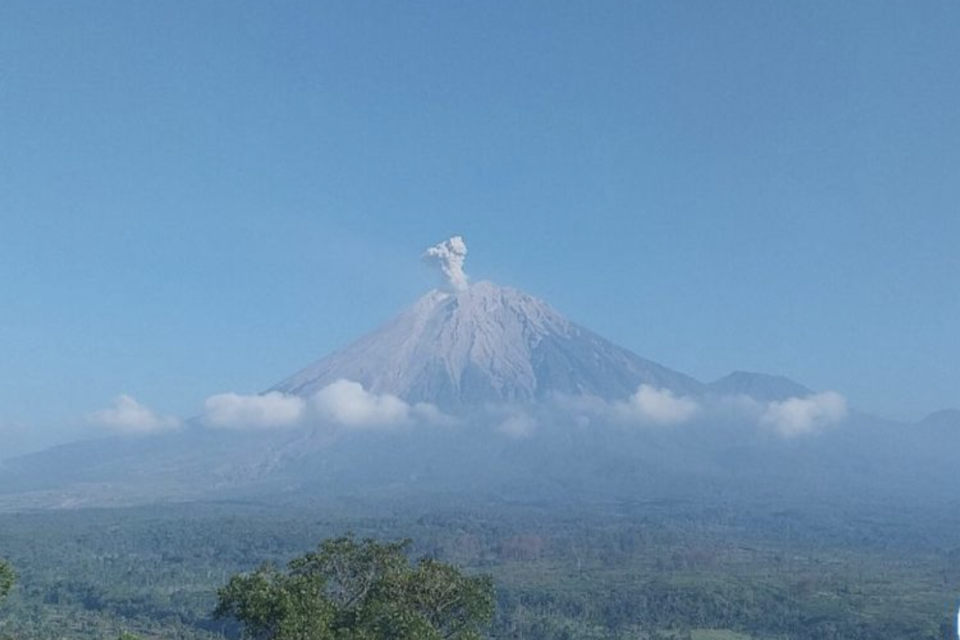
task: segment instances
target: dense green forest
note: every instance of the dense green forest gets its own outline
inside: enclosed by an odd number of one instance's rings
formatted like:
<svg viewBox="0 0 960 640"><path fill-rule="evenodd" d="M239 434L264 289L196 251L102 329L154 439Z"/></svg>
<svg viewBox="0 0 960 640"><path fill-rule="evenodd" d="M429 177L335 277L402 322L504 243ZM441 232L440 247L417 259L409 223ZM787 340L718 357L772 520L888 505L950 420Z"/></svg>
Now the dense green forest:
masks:
<svg viewBox="0 0 960 640"><path fill-rule="evenodd" d="M488 638L536 640L559 639L611 640L673 638L705 640L785 639L810 640L886 638L936 640L954 638L953 611L960 589L960 541L957 515L881 507L850 509L817 505L788 510L772 506L731 507L686 503L647 503L568 507L490 503L376 505L338 504L293 507L220 503L0 515L0 555L16 570L17 582L0 608L0 637L27 640L116 638L126 631L147 639L239 638L242 626L231 616L216 617L217 592L239 574L253 572L266 561L278 567L317 548L317 542L352 531L359 537L392 540L409 537L414 543L406 553L459 567L466 576L491 575L496 593L495 615L483 631Z"/></svg>

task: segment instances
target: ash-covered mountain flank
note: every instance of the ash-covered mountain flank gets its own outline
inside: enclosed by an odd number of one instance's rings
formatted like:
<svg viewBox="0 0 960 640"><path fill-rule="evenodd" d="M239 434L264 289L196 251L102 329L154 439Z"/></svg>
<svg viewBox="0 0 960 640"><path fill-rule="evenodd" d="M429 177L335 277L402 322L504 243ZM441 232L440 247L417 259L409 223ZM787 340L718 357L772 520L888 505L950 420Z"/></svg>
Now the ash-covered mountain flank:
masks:
<svg viewBox="0 0 960 640"><path fill-rule="evenodd" d="M378 330L311 365L277 385L270 390L307 397L342 378L358 382L368 391L379 394L389 393L410 402L427 402L449 411L489 403L533 402L557 395L588 395L608 399L622 399L635 392L639 385L646 384L684 395L700 393L704 386L695 379L645 359L566 319L543 301L518 290L483 281L454 291L433 290Z"/></svg>

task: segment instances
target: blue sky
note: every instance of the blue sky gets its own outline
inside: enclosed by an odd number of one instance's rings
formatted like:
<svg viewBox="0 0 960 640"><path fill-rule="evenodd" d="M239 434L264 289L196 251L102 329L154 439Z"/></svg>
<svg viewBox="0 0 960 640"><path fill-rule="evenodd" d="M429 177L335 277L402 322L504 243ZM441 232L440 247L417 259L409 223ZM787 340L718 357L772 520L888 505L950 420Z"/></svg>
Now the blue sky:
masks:
<svg viewBox="0 0 960 640"><path fill-rule="evenodd" d="M468 273L530 290L577 321L646 356L707 381L735 369L782 373L817 389L838 389L858 408L903 419L960 403L960 8L957 2L523 2L161 2L9 2L0 8L0 424L45 433L83 431L84 417L124 392L166 414L193 415L208 395L222 391L257 392L385 320L435 282L417 259L423 249L457 232L469 243Z"/></svg>

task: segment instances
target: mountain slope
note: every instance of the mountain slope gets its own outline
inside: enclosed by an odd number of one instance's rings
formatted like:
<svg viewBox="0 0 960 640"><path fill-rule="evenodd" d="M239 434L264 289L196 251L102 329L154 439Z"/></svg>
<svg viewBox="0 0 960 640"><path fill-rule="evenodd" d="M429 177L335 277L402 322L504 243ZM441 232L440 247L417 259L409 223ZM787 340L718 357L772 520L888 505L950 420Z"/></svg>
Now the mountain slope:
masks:
<svg viewBox="0 0 960 640"><path fill-rule="evenodd" d="M664 388L679 394L697 394L704 386L692 378L634 354L565 319L546 303L525 293L488 282L480 282L455 293L432 291L383 327L306 368L270 389L306 397L341 378L360 382L369 392L394 394L409 402L428 402L445 409L460 409L492 402L526 402L544 399L554 394L590 395L613 400L628 397L642 383Z"/></svg>

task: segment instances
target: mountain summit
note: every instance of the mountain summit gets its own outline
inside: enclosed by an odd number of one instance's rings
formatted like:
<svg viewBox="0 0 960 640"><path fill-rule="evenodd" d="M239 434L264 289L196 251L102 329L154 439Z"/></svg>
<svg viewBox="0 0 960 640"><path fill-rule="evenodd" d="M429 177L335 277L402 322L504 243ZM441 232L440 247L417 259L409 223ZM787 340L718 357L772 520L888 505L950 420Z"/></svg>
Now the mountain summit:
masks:
<svg viewBox="0 0 960 640"><path fill-rule="evenodd" d="M459 410L488 403L511 403L541 400L554 395L589 395L609 399L627 398L641 383L667 389L679 394L700 393L702 384L690 377L643 358L567 320L545 302L515 289L483 281L467 286L431 291L380 329L309 366L270 390L307 397L342 378L361 383L369 392L393 394L409 402L428 402L447 410Z"/></svg>

